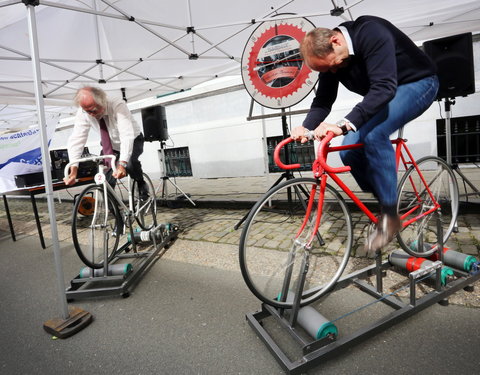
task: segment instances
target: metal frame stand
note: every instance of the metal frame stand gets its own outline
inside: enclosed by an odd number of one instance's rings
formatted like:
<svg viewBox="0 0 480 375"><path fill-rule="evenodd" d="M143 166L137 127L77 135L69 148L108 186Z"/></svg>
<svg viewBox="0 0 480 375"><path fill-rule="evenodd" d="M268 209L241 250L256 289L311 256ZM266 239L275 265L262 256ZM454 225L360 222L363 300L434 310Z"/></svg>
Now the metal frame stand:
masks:
<svg viewBox="0 0 480 375"><path fill-rule="evenodd" d="M175 240L178 235L178 227L168 223L173 229L168 231L167 235L157 236L158 231L162 230L165 224L161 224L150 231L150 236L152 243L150 250L135 252L130 252L134 244L127 242L121 248L117 250L117 254L110 263L106 265L102 276L81 277L80 274L70 281L70 285L66 290L66 296L70 303L73 299L86 298L100 296L121 296L125 298L129 296L130 292L138 282L141 276L146 273L156 260L158 260ZM131 270L121 275L109 275L108 267L117 264L122 264L125 260L131 262ZM160 242L156 242L160 236ZM134 240L132 235L132 242Z"/></svg>
<svg viewBox="0 0 480 375"><path fill-rule="evenodd" d="M165 157L165 152L164 148L165 144L164 141L160 141L160 154L159 158L162 166L162 175L161 177L162 183L157 189L157 193L161 185L162 189L161 199L166 202L168 198L168 189L167 182L169 182L179 191L193 206L197 206L190 197L173 181L167 176L167 173Z"/></svg>
<svg viewBox="0 0 480 375"><path fill-rule="evenodd" d="M451 167L453 171L457 173L462 179L473 191L473 192L469 194L466 191L463 196L467 197L471 195L480 197L480 192L466 176L462 173L458 164L453 164L452 159L451 134L451 105L455 105L455 99L445 98L444 106L445 110L445 125L446 147L446 158L447 164Z"/></svg>
<svg viewBox="0 0 480 375"><path fill-rule="evenodd" d="M449 296L461 289L468 291L473 291L473 283L480 279L480 262L476 263L470 273L450 267L454 273L454 277L445 286L441 286L441 274L443 263L443 237L440 217L438 217L439 242L437 248L437 254L440 260L434 262L429 266L417 270L408 274L409 288L409 300L405 302L393 297L398 291L386 295L383 291L383 279L386 275L387 270L397 271L388 261L382 262L381 255L377 256L373 265L352 273L339 279L331 293L342 289L350 285L354 285L361 291L375 298L374 302L343 315L331 322L341 319L377 302L382 302L395 310L369 325L360 328L354 332L340 337L330 334L322 338L314 340L300 329L297 319L300 308L300 296L304 294L310 295L314 293L315 289L303 291L305 268L309 264L303 264L304 269L299 270L300 278L292 306L289 310L275 308L263 303L260 311L246 314L247 321L281 366L289 374L301 374L319 364L324 360L347 349L360 342L398 323L436 303L447 305ZM302 356L296 360L291 360L275 340L264 324L266 318L273 319L278 327L289 334L302 350ZM416 286L423 281L432 284L431 278L434 274L434 289L420 298L416 297ZM374 286L364 280L374 276Z"/></svg>
<svg viewBox="0 0 480 375"><path fill-rule="evenodd" d="M438 287L433 291L417 299L415 293L416 285L421 277L433 271L437 274L435 279L440 280L441 261L436 261L431 268L415 271L409 275L410 289L409 303L403 303L387 294L382 293L380 284L375 287L367 283L362 279L383 273L392 267L388 262L378 263L342 278L338 283L335 290L342 289L351 284L355 285L362 291L395 309L394 311L368 326L359 329L349 335L337 338L330 335L318 340L307 339L301 334L296 326L286 319L282 312L266 304L262 304L260 311L246 314L247 321L281 366L289 374L300 374L318 365L323 361L396 324L436 303L440 303L456 292L462 289L467 289L476 281L480 279L480 270L470 274L455 270L457 279L443 288ZM268 318L273 318L283 330L289 333L302 349L303 356L296 360L291 361L264 326L263 321Z"/></svg>

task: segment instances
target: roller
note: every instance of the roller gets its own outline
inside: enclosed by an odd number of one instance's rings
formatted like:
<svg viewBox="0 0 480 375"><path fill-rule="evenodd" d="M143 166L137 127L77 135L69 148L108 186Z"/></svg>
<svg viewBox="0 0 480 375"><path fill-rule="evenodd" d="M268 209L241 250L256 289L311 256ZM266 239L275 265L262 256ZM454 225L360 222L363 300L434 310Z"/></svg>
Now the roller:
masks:
<svg viewBox="0 0 480 375"><path fill-rule="evenodd" d="M133 234L135 243L144 244L151 243L153 240L151 234L152 232L155 233L155 241L162 241L164 236L168 235L172 231L177 231L179 226L169 223L165 224L161 224L155 228L151 230L147 231L143 231L139 228L136 229ZM128 232L127 240L131 243L131 236Z"/></svg>
<svg viewBox="0 0 480 375"><path fill-rule="evenodd" d="M412 257L408 254L402 250L395 250L390 253L389 257L389 261L392 265L408 271L408 272L412 272L417 270L426 268L432 265L433 261L423 258ZM449 276L453 276L454 274L453 270L449 267L443 266L441 270L441 284L446 285ZM429 278L435 279L435 273Z"/></svg>
<svg viewBox="0 0 480 375"><path fill-rule="evenodd" d="M123 275L129 273L132 269L132 265L129 263L122 264L113 264L108 266L108 276L114 276ZM82 278L87 278L92 277L92 270L93 272L93 277L100 277L104 276L104 268L94 269L87 267L85 267L80 270L79 277Z"/></svg>
<svg viewBox="0 0 480 375"><path fill-rule="evenodd" d="M331 334L336 337L338 334L338 330L336 326L328 319L321 314L314 308L310 306L307 306L300 308L297 317L297 321L300 326L310 335L317 340L325 337Z"/></svg>
<svg viewBox="0 0 480 375"><path fill-rule="evenodd" d="M443 253L443 263L454 268L455 268L469 272L472 270L474 264L479 261L473 256L458 252L445 247L444 246ZM438 252L433 253L428 259L435 261L440 259Z"/></svg>
<svg viewBox="0 0 480 375"><path fill-rule="evenodd" d="M479 261L473 256L452 250L447 247L443 247L443 263L448 266L461 270L468 272L472 270L474 264ZM433 261L441 260L437 251L427 258ZM432 249L437 248L437 245L433 246L429 244L424 244L425 251L429 251Z"/></svg>
<svg viewBox="0 0 480 375"><path fill-rule="evenodd" d="M336 326L328 319L321 314L314 308L310 306L305 306L300 308L297 315L297 323L311 336L316 340L321 339L329 335L338 336L338 330ZM289 292L287 297L287 301L292 302L294 294Z"/></svg>

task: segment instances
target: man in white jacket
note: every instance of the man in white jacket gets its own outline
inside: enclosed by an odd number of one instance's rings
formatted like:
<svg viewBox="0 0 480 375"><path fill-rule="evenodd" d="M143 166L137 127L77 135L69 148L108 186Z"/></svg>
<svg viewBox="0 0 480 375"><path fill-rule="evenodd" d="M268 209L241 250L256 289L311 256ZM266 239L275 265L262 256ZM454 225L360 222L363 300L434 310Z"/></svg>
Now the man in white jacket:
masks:
<svg viewBox="0 0 480 375"><path fill-rule="evenodd" d="M101 135L103 154L116 154L117 158L116 171L112 176L117 179L121 179L128 174L139 183L140 195L148 195L148 189L143 177L142 165L138 159L143 152L144 137L138 124L133 117L125 102L121 99L109 99L104 91L95 87L83 87L77 91L74 101L78 108L75 119L73 132L68 141L68 152L70 160L76 160L80 158L84 148L91 128L95 129ZM66 185L73 185L77 177L78 165L71 165L69 176L64 179Z"/></svg>

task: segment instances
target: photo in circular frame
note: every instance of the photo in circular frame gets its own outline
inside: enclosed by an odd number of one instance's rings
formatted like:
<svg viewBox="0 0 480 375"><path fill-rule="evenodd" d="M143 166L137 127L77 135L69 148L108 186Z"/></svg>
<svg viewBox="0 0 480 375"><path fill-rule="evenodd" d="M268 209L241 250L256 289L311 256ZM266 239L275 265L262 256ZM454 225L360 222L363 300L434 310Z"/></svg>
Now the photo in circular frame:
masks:
<svg viewBox="0 0 480 375"><path fill-rule="evenodd" d="M255 29L248 40L243 53L241 70L244 86L251 97L258 103L266 107L276 109L285 108L295 105L305 98L313 88L318 79L318 73L311 70L303 61L300 56L299 46L307 32L315 27L311 22L304 18L293 18L263 22Z"/></svg>

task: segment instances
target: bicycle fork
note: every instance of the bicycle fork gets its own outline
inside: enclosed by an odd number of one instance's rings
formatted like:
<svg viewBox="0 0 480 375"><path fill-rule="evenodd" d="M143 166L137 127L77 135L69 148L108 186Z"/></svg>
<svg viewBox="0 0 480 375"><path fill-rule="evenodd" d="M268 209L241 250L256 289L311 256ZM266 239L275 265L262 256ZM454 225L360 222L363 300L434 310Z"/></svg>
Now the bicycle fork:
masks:
<svg viewBox="0 0 480 375"><path fill-rule="evenodd" d="M320 177L320 188L318 201L317 206L317 215L316 215L313 229L308 240L304 245L306 249L310 250L313 242L314 238L317 237L321 246L325 246L325 242L318 231L320 223L323 210L323 206L326 187L326 176L325 174ZM310 192L309 199L304 220L296 236L295 241L299 238L311 220L310 216L315 202L315 198L317 191L318 187L318 183L314 185L313 184Z"/></svg>
<svg viewBox="0 0 480 375"><path fill-rule="evenodd" d="M321 246L325 246L325 242L318 231L323 210L323 205L326 187L326 174L320 178L320 185L319 198L317 204L317 214L314 219L313 230L308 234L307 241L303 244L300 237L307 227L307 224L312 222L311 214L315 203L315 199L319 185L318 183L311 187L308 203L305 208L306 212L302 224L297 233L287 259L287 266L285 269L285 274L281 294L281 299L284 303L287 300L296 256L299 248L303 248L303 256L300 267L298 283L296 288L292 307L291 324L295 323L309 267L310 251L312 247L313 240L317 237Z"/></svg>

